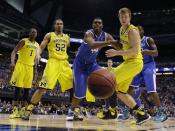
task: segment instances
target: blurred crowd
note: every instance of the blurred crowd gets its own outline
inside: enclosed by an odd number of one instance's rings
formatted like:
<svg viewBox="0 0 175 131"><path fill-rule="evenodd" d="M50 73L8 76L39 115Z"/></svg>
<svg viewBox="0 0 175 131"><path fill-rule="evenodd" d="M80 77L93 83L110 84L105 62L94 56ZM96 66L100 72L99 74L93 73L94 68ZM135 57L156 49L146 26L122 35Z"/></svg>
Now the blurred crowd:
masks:
<svg viewBox="0 0 175 131"><path fill-rule="evenodd" d="M175 81L175 77L169 76L158 76L157 79L157 86L159 95L162 103L162 107L169 117L175 117ZM40 102L35 108L33 112L35 114L56 114L60 115L67 114L69 107L69 106L62 102L63 103L59 105L47 103L48 104L43 104ZM96 115L97 112L101 111L103 107L101 105L103 104L97 104L101 106L96 106L92 104L90 106L87 104L84 109L82 109L85 115L90 115L88 116L95 115ZM11 101L4 100L3 102L0 98L0 113L10 113L12 109L12 106ZM59 98L59 96L70 98L68 93L61 93L59 86L53 91L48 91L45 95L49 97L54 96ZM0 89L2 91L13 91L13 88L1 84ZM122 111L122 108L125 108L121 105L117 105L119 108L119 113L123 112ZM149 107L145 101L143 100L143 103L147 110ZM146 98L144 97L142 97L142 99ZM144 96L144 94L142 95ZM99 100L98 102L100 102Z"/></svg>
<svg viewBox="0 0 175 131"><path fill-rule="evenodd" d="M164 111L169 115L167 116L175 117L175 76L173 75L158 75L157 78L157 89L162 103L162 107ZM13 93L14 89L10 86L9 87L9 82L11 75L11 71L9 70L7 65L9 65L9 56L6 58L5 56L4 58L0 60L0 92L9 92ZM61 105L49 104L45 104L39 103L34 110L33 114L54 114L66 114L69 106L63 103ZM45 95L45 96L50 97L58 97L58 100L60 97L69 98L69 93L65 92L66 93L62 93L60 89L60 85L58 83L53 91L47 91ZM0 97L0 113L10 113L12 109L12 107L11 100L4 100L2 101ZM90 106L86 106L86 108L84 110L85 114L89 114L94 115L98 112L102 110L102 106L96 106L92 105ZM39 70L39 79L41 78L42 74L42 70ZM120 105L119 112L122 111L122 107ZM37 89L35 88L34 88L30 91L32 92ZM144 105L144 106L148 108L149 108L145 102ZM100 105L102 104L98 104L96 105Z"/></svg>

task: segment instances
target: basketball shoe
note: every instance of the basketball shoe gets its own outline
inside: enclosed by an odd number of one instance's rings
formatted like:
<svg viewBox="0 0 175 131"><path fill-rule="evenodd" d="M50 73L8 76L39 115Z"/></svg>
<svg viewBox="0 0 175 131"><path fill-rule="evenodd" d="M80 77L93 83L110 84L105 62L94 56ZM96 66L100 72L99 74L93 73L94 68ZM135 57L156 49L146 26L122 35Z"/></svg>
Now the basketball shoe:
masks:
<svg viewBox="0 0 175 131"><path fill-rule="evenodd" d="M17 106L14 106L13 111L12 109L12 113L9 117L10 119L19 118L20 118L20 116Z"/></svg>
<svg viewBox="0 0 175 131"><path fill-rule="evenodd" d="M66 120L69 121L82 121L83 119L83 115L81 113L79 108L75 108L74 110L69 109L68 114Z"/></svg>

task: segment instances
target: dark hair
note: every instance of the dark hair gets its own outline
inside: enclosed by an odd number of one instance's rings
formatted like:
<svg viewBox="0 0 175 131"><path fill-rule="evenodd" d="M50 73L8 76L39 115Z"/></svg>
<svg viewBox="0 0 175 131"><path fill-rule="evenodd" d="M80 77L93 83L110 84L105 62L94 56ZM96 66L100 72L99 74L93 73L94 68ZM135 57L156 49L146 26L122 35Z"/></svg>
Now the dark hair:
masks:
<svg viewBox="0 0 175 131"><path fill-rule="evenodd" d="M103 24L103 21L101 17L96 17L93 19L93 23L95 19L96 20L97 19L102 21Z"/></svg>
<svg viewBox="0 0 175 131"><path fill-rule="evenodd" d="M32 28L29 29L28 33L31 33L33 31L31 30L36 30L37 32L37 29L32 27Z"/></svg>
<svg viewBox="0 0 175 131"><path fill-rule="evenodd" d="M58 19L55 19L55 24L56 22L57 21L62 21L62 22L64 21L60 18L56 18Z"/></svg>

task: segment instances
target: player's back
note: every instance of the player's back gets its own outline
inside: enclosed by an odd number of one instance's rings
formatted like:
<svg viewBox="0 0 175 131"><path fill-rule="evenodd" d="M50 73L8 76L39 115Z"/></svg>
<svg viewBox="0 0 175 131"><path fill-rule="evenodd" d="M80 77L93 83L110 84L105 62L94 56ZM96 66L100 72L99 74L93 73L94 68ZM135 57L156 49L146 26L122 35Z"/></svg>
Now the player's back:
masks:
<svg viewBox="0 0 175 131"><path fill-rule="evenodd" d="M149 49L147 50L151 50L151 48L148 43L148 39L151 37L143 36L142 40L141 41L141 46L142 50ZM146 63L154 62L154 60L153 56L149 55L143 55L143 62Z"/></svg>
<svg viewBox="0 0 175 131"><path fill-rule="evenodd" d="M77 56L76 58L81 62L83 62L85 64L93 63L96 62L96 58L98 54L99 49L91 49L87 43L85 42L83 42L80 47L78 51ZM93 34L95 42L96 41L105 41L106 39L106 35L107 33L103 31L101 33L99 36L96 36L93 30L94 29L91 29L86 32L91 32Z"/></svg>

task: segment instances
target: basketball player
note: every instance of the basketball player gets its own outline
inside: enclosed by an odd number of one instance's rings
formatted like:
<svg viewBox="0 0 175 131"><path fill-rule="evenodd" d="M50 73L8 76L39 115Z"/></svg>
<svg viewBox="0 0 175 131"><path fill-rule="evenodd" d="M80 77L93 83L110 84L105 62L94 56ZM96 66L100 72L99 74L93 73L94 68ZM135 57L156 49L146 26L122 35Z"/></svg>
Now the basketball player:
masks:
<svg viewBox="0 0 175 131"><path fill-rule="evenodd" d="M132 97L128 94L127 93L128 90L133 78L142 70L143 66L142 56L141 52L140 41L141 41L138 29L133 25L130 23L131 19L131 13L130 9L126 8L121 8L119 11L118 16L121 24L120 33L120 42L122 45L122 50L120 50L110 49L106 51L106 56L108 57L119 56L123 56L124 62L121 64L116 68L115 68L114 72L116 76L117 86L117 95L121 100L122 101L137 114L136 117L136 124L141 124L151 118L150 117L150 116L141 109L136 103Z"/></svg>
<svg viewBox="0 0 175 131"><path fill-rule="evenodd" d="M161 110L161 103L158 94L156 90L156 68L154 60L154 57L158 56L158 51L155 43L153 39L153 38L145 36L144 35L144 30L142 26L138 26L139 31L141 38L141 46L142 50L143 58L144 65L142 71L136 76L132 82L131 86L136 87L140 87L144 80L147 91L151 99L157 108L157 112L156 116L154 120L159 121L165 121L167 118L166 114L164 114ZM134 97L134 98L138 98L136 96L138 96L136 91ZM139 105L140 102L139 99L138 100L137 99Z"/></svg>
<svg viewBox="0 0 175 131"><path fill-rule="evenodd" d="M103 28L103 23L102 19L98 17L99 18L95 18L92 23L92 29L89 30L85 33L84 38L84 43L82 43L78 51L76 58L75 57L73 68L74 66L74 96L72 100L71 107L69 110L67 118L68 121L79 120L83 120L83 117L74 109L78 107L80 100L80 99L84 98L86 94L87 80L88 76L94 71L100 68L96 61L96 57L100 48L104 47L110 44L110 40L113 40L112 36L102 30Z"/></svg>
<svg viewBox="0 0 175 131"><path fill-rule="evenodd" d="M97 113L97 117L101 119L115 119L117 117L116 104L116 91L111 97L106 100L105 99L105 103L106 107L105 107L106 109L104 111ZM111 66L113 66L113 62L112 59L108 59L107 64L108 65L106 69L113 73L114 73L114 68Z"/></svg>
<svg viewBox="0 0 175 131"><path fill-rule="evenodd" d="M37 30L33 28L31 28L29 33L29 37L28 38L24 38L21 40L19 42L15 48L13 50L11 54L11 62L10 67L12 70L14 69L10 82L11 86L13 86L15 89L13 101L13 111L9 118L18 118L24 115L24 110L27 103L27 101L29 90L32 87L33 75L34 62L37 50L39 48L39 44L35 41L35 39L37 36ZM17 52L19 53L17 63L16 61L16 66L15 64L15 60ZM23 108L22 107L20 111L18 109L20 104L20 100ZM20 90L23 89L23 94L24 95L20 96ZM35 74L36 72L38 70L35 70Z"/></svg>
<svg viewBox="0 0 175 131"><path fill-rule="evenodd" d="M34 107L40 100L43 94L48 90L53 90L58 80L60 84L62 92L64 92L73 88L73 76L71 68L68 61L67 48L68 47L70 46L70 37L66 34L63 33L63 22L61 19L57 19L55 22L54 29L55 30L54 32L50 32L46 34L40 46L40 49L37 55L37 60L41 59L40 58L40 56L45 47L47 46L49 55L49 58L45 68L43 76L41 81L40 81L38 90L35 92L30 101L30 105L27 107L27 111L25 112L25 116L22 118L25 120L29 120L30 115Z"/></svg>

